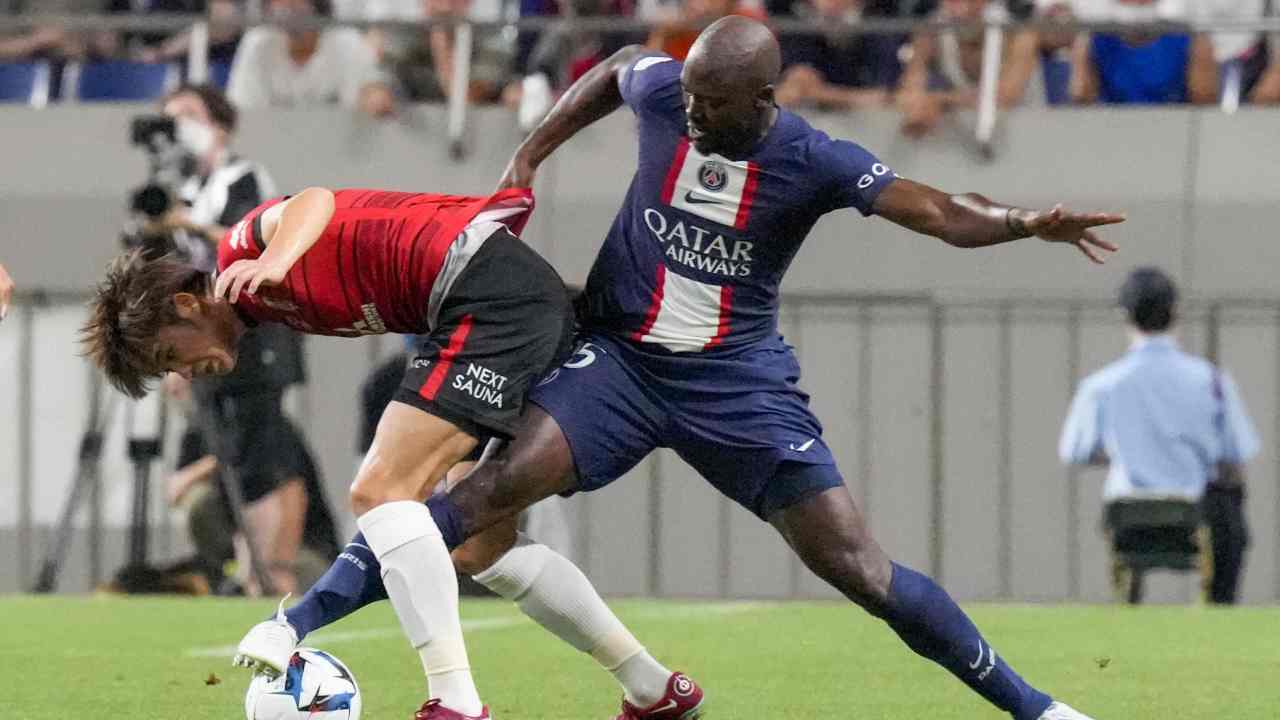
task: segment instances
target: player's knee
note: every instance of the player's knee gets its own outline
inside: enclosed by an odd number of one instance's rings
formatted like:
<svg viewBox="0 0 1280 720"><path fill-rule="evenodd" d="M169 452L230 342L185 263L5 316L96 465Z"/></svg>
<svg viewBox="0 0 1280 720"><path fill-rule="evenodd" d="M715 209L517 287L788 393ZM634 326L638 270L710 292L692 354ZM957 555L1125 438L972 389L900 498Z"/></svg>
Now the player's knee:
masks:
<svg viewBox="0 0 1280 720"><path fill-rule="evenodd" d="M412 499L414 498L403 497L397 492L392 479L375 464L366 463L360 470L349 488L349 503L356 516L360 516L378 506L392 501Z"/></svg>
<svg viewBox="0 0 1280 720"><path fill-rule="evenodd" d="M882 606L888 599L890 582L892 573L891 564L880 548L873 543L866 546L835 545L822 547L814 552L809 564L816 573L843 593L851 600L871 610Z"/></svg>
<svg viewBox="0 0 1280 720"><path fill-rule="evenodd" d="M377 493L366 483L357 478L349 487L348 498L350 507L357 517L367 512L380 504Z"/></svg>

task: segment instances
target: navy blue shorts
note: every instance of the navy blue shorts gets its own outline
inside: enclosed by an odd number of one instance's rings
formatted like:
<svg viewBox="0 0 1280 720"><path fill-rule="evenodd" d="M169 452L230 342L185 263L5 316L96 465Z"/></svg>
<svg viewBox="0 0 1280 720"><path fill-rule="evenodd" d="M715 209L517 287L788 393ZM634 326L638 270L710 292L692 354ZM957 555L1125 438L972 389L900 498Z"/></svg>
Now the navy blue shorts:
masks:
<svg viewBox="0 0 1280 720"><path fill-rule="evenodd" d="M721 492L765 520L780 510L842 483L818 421L808 407L808 395L798 388L799 366L790 348L780 340L716 358L686 354L656 354L598 334L580 335L575 352L566 363L543 378L531 391L528 399L551 415L562 429L573 454L579 480L577 491L590 491L604 487L631 469L657 447L671 449Z"/></svg>

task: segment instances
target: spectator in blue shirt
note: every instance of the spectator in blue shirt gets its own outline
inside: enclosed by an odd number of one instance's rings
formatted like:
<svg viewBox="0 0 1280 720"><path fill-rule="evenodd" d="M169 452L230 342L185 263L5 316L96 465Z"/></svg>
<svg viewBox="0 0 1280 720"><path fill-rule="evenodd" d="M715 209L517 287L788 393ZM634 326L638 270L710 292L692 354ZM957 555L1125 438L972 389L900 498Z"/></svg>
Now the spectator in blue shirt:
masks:
<svg viewBox="0 0 1280 720"><path fill-rule="evenodd" d="M1206 517L1213 535L1215 601L1233 601L1247 539L1242 510L1244 466L1260 450L1257 434L1231 377L1207 361L1181 350L1170 333L1176 314L1177 291L1171 279L1157 268L1137 268L1121 287L1120 300L1131 324L1132 346L1124 356L1086 378L1079 387L1061 435L1059 453L1063 463L1082 465L1110 465L1102 497L1106 503L1127 499L1182 499L1194 502L1205 500ZM1214 507L1226 495L1225 507Z"/></svg>
<svg viewBox="0 0 1280 720"><path fill-rule="evenodd" d="M1218 98L1219 80L1213 45L1210 36L1179 33L1161 35L1142 30L1120 33L1082 33L1077 39L1072 58L1071 97L1075 103L1140 104L1214 104ZM1113 0L1084 19L1136 23L1186 20L1185 14L1175 5L1164 5L1153 0Z"/></svg>

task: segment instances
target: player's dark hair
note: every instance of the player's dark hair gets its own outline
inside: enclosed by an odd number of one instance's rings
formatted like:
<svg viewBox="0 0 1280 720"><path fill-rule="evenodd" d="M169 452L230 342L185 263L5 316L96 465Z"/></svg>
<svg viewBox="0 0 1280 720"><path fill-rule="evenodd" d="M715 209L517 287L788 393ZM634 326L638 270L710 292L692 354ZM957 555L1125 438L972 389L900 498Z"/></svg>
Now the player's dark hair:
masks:
<svg viewBox="0 0 1280 720"><path fill-rule="evenodd" d="M1163 332L1172 324L1178 292L1173 280L1159 268L1147 266L1138 268L1131 272L1121 287L1120 292L1119 303L1128 313L1130 319L1136 327L1145 332Z"/></svg>
<svg viewBox="0 0 1280 720"><path fill-rule="evenodd" d="M235 107L221 90L210 84L190 84L184 83L168 94L165 98L165 102L179 95L190 94L197 96L205 107L212 121L228 133L235 132L238 119L238 113Z"/></svg>
<svg viewBox="0 0 1280 720"><path fill-rule="evenodd" d="M210 279L207 274L179 260L172 254L147 260L140 249L116 257L108 267L105 279L99 284L89 305L90 318L81 329L80 340L84 354L103 372L114 387L133 398L141 398L149 391L148 381L164 374L153 355L156 338L162 327L182 322L173 300L175 293L187 292L199 295L208 291Z"/></svg>

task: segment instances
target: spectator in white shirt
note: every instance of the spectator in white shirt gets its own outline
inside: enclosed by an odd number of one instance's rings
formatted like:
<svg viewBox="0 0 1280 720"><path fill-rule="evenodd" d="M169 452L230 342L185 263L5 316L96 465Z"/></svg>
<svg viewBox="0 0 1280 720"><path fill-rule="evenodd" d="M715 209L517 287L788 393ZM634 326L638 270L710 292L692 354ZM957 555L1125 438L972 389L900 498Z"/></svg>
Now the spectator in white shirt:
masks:
<svg viewBox="0 0 1280 720"><path fill-rule="evenodd" d="M233 61L227 95L238 108L301 107L334 104L359 109L375 117L387 116L394 111L394 97L390 87L379 71L373 51L356 30L349 28L329 28L322 30L294 29L260 26L246 32ZM313 0L270 0L271 19L282 23L305 18L318 13Z"/></svg>

